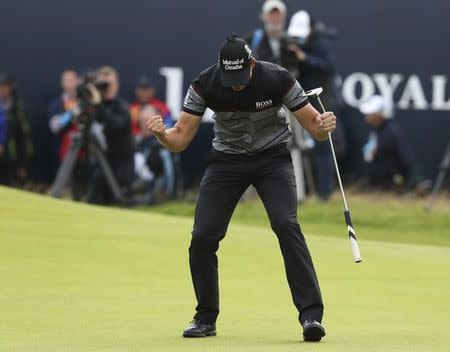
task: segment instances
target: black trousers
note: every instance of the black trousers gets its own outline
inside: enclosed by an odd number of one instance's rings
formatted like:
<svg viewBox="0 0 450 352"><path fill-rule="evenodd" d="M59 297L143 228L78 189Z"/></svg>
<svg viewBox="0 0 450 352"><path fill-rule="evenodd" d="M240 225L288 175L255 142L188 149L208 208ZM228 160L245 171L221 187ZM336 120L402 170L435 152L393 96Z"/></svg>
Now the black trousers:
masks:
<svg viewBox="0 0 450 352"><path fill-rule="evenodd" d="M299 312L299 320L302 324L307 319L314 319L321 322L323 314L323 306L321 294L313 263L303 235L297 220L297 202L295 180L290 154L284 144L269 150L253 155L231 155L212 150L209 159L209 163L201 183L199 196L196 206L194 224L189 252L190 267L197 303L195 318L207 323L215 323L219 312L218 261L216 254L219 247L219 241L224 238L232 214L244 191L252 184L256 189L265 206L273 231L277 236L284 260L287 278L295 306Z"/></svg>

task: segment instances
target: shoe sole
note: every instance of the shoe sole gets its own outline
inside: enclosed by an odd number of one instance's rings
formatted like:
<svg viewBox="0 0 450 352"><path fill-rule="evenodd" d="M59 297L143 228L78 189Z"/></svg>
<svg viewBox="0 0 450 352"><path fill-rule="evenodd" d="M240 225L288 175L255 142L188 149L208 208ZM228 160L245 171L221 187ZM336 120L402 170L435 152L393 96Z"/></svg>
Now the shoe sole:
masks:
<svg viewBox="0 0 450 352"><path fill-rule="evenodd" d="M305 342L318 342L325 336L325 332L319 327L315 326L313 326L304 331L303 334L303 338Z"/></svg>
<svg viewBox="0 0 450 352"><path fill-rule="evenodd" d="M215 336L217 335L217 332L215 331L210 331L212 332L204 333L192 333L187 332L183 333L183 337L190 338L202 338L206 337Z"/></svg>

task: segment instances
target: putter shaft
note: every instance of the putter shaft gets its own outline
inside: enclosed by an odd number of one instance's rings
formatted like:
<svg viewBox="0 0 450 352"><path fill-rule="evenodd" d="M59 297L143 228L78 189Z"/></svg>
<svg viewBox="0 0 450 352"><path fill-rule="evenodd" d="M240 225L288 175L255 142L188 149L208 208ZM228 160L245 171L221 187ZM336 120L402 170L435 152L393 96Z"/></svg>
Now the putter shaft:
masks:
<svg viewBox="0 0 450 352"><path fill-rule="evenodd" d="M352 222L350 210L349 210L344 190L340 174L333 142L332 137L330 132L328 132L329 141L332 153L334 163L343 201L345 210L344 213L345 219L346 221L349 238L351 245L353 256L355 263L359 263L362 261L357 242L356 235ZM326 111L320 98L319 95L316 95L319 104L323 113L327 112Z"/></svg>

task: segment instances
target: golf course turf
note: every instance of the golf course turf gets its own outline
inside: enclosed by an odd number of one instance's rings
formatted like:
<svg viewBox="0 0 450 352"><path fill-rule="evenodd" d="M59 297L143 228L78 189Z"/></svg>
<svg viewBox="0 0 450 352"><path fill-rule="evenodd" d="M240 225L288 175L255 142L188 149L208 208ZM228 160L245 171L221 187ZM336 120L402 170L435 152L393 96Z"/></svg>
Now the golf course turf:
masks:
<svg viewBox="0 0 450 352"><path fill-rule="evenodd" d="M357 231L363 263L353 263L342 215L340 223L327 222L327 216L322 216L323 231L319 222L306 221L320 215L321 203L306 204L302 227L315 262L326 306L324 322L328 334L322 343L314 344L301 342L301 331L285 277L282 259L276 239L269 227L247 221L241 216L245 209L237 210L237 221L233 221L219 251L219 262L222 311L217 324L218 336L205 339L183 339L180 334L192 316L195 303L190 277L187 254L192 224L192 217L160 214L150 210L141 211L98 207L58 200L0 187L0 351L40 352L157 351L358 351L450 351L450 237L448 223L450 211L440 209L436 214L423 214L425 240L406 223L405 228L412 230L402 233L402 223L412 211L413 221L420 221L419 210L406 207L394 210L399 214L395 219L383 219L385 204L370 204L373 217L354 206L354 224ZM407 243L408 233L414 243ZM365 219L359 227L358 219Z"/></svg>

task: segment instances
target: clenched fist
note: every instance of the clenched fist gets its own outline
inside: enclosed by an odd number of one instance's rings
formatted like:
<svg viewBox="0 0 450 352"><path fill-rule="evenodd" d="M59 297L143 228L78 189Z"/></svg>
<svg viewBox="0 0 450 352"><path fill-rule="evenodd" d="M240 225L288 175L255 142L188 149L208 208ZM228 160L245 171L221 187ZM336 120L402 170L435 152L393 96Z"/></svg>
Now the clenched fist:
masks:
<svg viewBox="0 0 450 352"><path fill-rule="evenodd" d="M336 127L336 117L333 112L324 112L326 113L316 116L315 121L315 122L319 127L319 129L326 133L330 132L330 133L334 131Z"/></svg>
<svg viewBox="0 0 450 352"><path fill-rule="evenodd" d="M164 125L162 117L159 115L155 115L149 117L146 122L146 127L149 133L157 135L163 135L166 129L166 126Z"/></svg>

